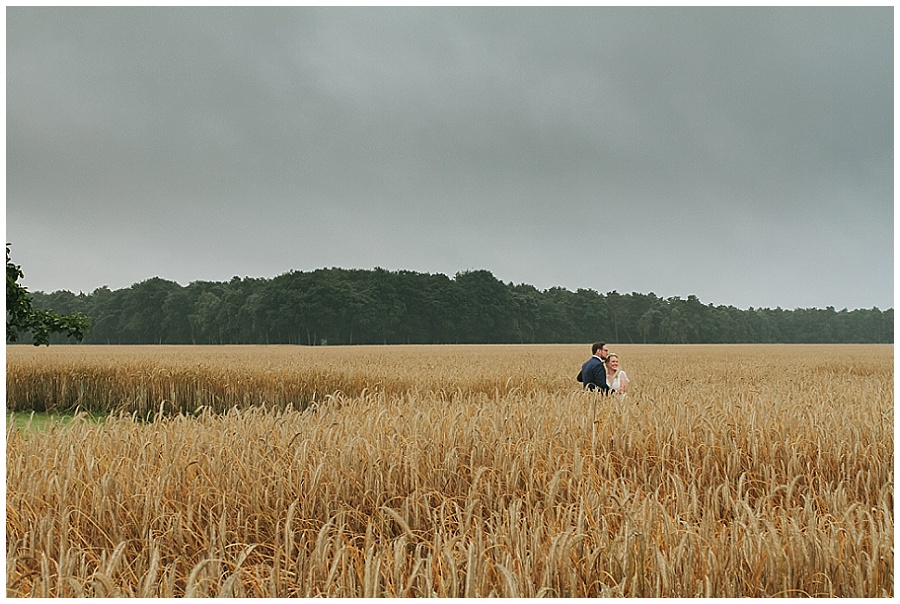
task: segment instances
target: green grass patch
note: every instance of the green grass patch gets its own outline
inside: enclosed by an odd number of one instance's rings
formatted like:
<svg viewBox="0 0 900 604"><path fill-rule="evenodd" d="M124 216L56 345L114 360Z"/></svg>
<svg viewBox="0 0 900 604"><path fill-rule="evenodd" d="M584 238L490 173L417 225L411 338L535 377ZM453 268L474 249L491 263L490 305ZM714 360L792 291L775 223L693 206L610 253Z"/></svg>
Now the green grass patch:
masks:
<svg viewBox="0 0 900 604"><path fill-rule="evenodd" d="M49 429L53 425L65 426L72 422L76 417L75 413L20 412L7 412L6 418L7 428L13 425L16 429L24 431L40 431ZM89 421L100 422L103 418L99 416L81 413L77 415Z"/></svg>

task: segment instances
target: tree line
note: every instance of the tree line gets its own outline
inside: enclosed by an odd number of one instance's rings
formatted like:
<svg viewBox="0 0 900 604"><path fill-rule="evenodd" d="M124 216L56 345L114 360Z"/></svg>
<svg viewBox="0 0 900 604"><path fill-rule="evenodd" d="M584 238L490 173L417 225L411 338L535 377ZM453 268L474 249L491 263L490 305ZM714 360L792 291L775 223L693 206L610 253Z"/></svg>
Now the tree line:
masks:
<svg viewBox="0 0 900 604"><path fill-rule="evenodd" d="M573 343L599 341L632 343L893 343L893 309L762 309L704 304L695 296L661 298L654 294L599 292L589 289L568 290L558 287L542 291L529 284L505 284L486 270L463 271L452 277L418 272L329 268L309 272L293 271L271 278L234 278L226 282L195 281L186 286L156 277L116 291L103 286L87 294L33 292L35 308L89 317L91 326L82 342L97 344L285 344L308 345L479 343ZM65 335L52 335L51 343L67 342Z"/></svg>

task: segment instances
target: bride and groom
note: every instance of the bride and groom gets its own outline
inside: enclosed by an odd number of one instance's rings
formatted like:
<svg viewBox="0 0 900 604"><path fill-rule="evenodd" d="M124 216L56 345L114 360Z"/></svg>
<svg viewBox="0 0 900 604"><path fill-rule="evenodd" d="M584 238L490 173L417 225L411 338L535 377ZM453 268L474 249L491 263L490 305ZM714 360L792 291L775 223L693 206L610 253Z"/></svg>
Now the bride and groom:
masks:
<svg viewBox="0 0 900 604"><path fill-rule="evenodd" d="M628 378L624 371L620 369L618 355L610 352L605 342L595 342L592 346L592 355L583 365L575 379L583 384L583 389L602 392L603 394L616 393L624 395L629 382Z"/></svg>

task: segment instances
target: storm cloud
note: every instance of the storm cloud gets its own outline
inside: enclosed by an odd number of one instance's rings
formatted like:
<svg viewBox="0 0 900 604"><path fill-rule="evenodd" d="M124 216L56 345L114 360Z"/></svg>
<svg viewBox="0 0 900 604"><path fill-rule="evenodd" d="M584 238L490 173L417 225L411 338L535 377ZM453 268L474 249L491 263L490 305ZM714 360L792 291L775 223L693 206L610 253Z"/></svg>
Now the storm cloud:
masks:
<svg viewBox="0 0 900 604"><path fill-rule="evenodd" d="M443 273L485 268L505 282L687 297L739 307L893 308L893 8L572 7L231 8L11 7L7 9L7 240L31 290L87 292L103 285L116 289L156 276L184 283L336 266Z"/></svg>

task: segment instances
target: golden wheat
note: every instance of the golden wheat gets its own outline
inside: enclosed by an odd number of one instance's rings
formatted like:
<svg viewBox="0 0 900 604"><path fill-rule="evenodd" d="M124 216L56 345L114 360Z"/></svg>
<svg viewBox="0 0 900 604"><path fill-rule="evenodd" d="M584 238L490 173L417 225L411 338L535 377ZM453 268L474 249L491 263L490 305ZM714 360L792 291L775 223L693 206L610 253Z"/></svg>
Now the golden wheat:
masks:
<svg viewBox="0 0 900 604"><path fill-rule="evenodd" d="M144 417L158 413L191 413L203 407L219 412L238 407L262 406L298 410L337 392L354 397L364 391L380 390L392 394L418 389L505 392L516 389L551 391L571 388L575 367L570 354L574 347L546 346L519 347L516 356L500 354L505 348L494 346L454 346L360 347L231 346L207 347L175 346L79 346L43 348L16 346L7 348L7 402L9 411L58 411L123 412Z"/></svg>
<svg viewBox="0 0 900 604"><path fill-rule="evenodd" d="M119 412L100 424L82 420L36 432L7 429L7 595L53 597L291 596L590 597L893 596L893 371L892 346L616 346L633 385L626 400L580 393L573 376L586 354L583 346L492 346L311 348L279 347L77 347L7 348L8 407L31 393L51 408L90 407L94 395ZM142 414L155 408L166 411L148 423Z"/></svg>

